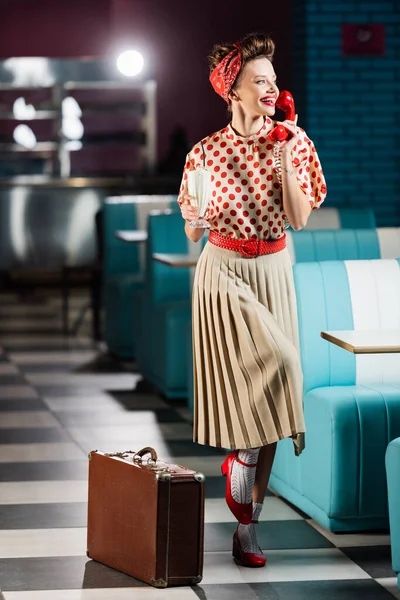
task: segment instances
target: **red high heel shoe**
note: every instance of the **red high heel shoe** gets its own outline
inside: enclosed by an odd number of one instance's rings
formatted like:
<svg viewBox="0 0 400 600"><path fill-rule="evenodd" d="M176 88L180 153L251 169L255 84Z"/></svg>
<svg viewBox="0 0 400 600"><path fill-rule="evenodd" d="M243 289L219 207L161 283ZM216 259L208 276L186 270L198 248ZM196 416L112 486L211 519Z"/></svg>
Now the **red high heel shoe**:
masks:
<svg viewBox="0 0 400 600"><path fill-rule="evenodd" d="M238 451L232 451L226 458L221 467L222 474L227 477L226 494L226 501L232 513L239 522L243 524L250 524L252 521L252 502L247 504L239 503L232 498L231 487L231 477L233 465L235 460L246 467L253 468L257 467L257 464L249 464L245 463L238 458Z"/></svg>
<svg viewBox="0 0 400 600"><path fill-rule="evenodd" d="M242 551L237 529L234 534L233 540L233 544L232 553L233 557L241 561L243 566L252 567L260 567L265 566L267 560L260 549L261 554L247 553Z"/></svg>

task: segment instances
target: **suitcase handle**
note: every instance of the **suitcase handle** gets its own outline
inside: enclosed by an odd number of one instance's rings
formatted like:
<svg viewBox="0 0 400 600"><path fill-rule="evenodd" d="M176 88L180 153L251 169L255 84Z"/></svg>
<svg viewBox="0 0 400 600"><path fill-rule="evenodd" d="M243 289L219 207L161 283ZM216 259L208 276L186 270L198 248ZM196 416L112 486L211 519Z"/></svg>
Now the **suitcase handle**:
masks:
<svg viewBox="0 0 400 600"><path fill-rule="evenodd" d="M135 453L135 456L141 457L141 458L146 454L150 453L151 455L151 460L155 462L156 463L158 459L158 457L157 453L155 449L151 447L146 447L142 449Z"/></svg>
<svg viewBox="0 0 400 600"><path fill-rule="evenodd" d="M123 459L127 459L127 454L132 454L132 462L142 465L143 461L143 456L149 453L151 456L147 461L149 467L152 461L156 467L158 459L157 453L154 448L150 447L146 447L136 452L137 451L129 450L123 452L107 453L106 452L105 456L110 457L117 457Z"/></svg>

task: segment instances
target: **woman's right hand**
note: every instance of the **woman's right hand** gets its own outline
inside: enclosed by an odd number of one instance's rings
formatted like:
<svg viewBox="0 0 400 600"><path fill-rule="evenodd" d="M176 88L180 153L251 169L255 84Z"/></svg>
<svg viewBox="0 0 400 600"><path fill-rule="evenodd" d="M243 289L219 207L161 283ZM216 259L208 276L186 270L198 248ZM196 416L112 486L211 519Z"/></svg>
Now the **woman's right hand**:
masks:
<svg viewBox="0 0 400 600"><path fill-rule="evenodd" d="M183 219L190 222L199 219L199 208L191 205L190 201L192 197L188 194L184 196L184 199L181 206L181 211Z"/></svg>

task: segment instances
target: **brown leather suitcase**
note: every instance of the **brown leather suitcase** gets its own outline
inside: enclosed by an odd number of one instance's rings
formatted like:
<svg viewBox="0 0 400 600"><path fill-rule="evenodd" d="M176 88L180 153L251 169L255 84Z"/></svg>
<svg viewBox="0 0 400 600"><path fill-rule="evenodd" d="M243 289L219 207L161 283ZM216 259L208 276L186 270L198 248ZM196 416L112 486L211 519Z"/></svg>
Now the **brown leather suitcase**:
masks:
<svg viewBox="0 0 400 600"><path fill-rule="evenodd" d="M88 512L87 556L99 562L157 587L164 587L176 585L194 585L202 580L204 541L204 475L180 466L159 461L154 448L144 448L138 452L128 451L122 453L106 454L93 450L89 455L89 487ZM143 458L149 452L152 458Z"/></svg>

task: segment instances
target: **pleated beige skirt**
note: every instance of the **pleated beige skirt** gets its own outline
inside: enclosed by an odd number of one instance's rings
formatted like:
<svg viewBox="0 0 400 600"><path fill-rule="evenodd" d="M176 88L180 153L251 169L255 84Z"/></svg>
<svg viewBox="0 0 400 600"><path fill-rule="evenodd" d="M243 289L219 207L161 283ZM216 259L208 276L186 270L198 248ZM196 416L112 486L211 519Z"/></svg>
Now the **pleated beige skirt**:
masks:
<svg viewBox="0 0 400 600"><path fill-rule="evenodd" d="M194 414L194 441L201 444L232 449L257 448L288 437L293 437L296 455L303 450L305 429L302 398L302 375L299 352L297 311L291 261L287 250L252 258L244 258L239 253L218 247L208 241L198 261L194 278L193 298Z"/></svg>

